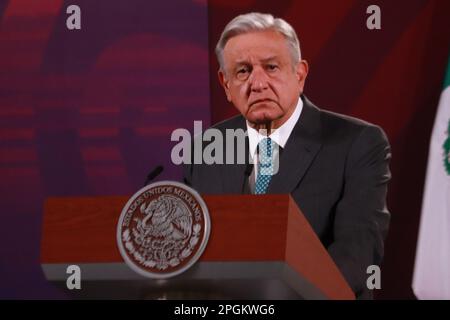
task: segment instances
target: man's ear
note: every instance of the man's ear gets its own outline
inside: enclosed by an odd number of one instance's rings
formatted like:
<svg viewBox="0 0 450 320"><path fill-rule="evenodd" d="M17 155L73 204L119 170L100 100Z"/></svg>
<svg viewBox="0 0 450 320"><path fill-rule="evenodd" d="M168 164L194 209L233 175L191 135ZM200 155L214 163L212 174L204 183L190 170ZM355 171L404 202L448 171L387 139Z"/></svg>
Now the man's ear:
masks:
<svg viewBox="0 0 450 320"><path fill-rule="evenodd" d="M296 70L295 69L301 92L303 92L303 90L305 82L308 72L309 68L308 64L306 60L301 60L298 64L297 63Z"/></svg>
<svg viewBox="0 0 450 320"><path fill-rule="evenodd" d="M226 76L224 72L225 71L220 70L219 69L218 74L219 81L222 86L223 87L228 101L231 102L231 97L229 89L229 81Z"/></svg>

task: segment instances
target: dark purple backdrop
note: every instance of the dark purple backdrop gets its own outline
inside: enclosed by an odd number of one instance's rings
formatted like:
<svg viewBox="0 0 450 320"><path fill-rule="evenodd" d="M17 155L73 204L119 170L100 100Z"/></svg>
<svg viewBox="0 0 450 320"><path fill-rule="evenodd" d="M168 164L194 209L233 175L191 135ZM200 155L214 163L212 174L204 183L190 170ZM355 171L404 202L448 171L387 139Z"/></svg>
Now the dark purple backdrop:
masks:
<svg viewBox="0 0 450 320"><path fill-rule="evenodd" d="M148 172L158 164L164 164L165 169L160 178L179 180L181 171L170 162L170 134L177 127L192 129L194 119L210 124L209 95L207 6L200 1L53 1L13 1L0 2L0 164L1 176L0 279L0 298L34 298L61 297L60 293L46 282L40 268L39 256L43 202L48 196L130 194L142 186ZM66 6L76 3L81 7L82 30L70 31L66 28Z"/></svg>

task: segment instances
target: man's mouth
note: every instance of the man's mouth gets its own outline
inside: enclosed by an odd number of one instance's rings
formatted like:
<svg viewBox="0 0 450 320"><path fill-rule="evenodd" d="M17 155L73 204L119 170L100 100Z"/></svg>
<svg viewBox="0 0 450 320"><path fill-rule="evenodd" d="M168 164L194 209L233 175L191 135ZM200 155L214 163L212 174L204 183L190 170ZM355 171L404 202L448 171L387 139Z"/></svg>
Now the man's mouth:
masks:
<svg viewBox="0 0 450 320"><path fill-rule="evenodd" d="M251 107L257 104L261 103L274 102L272 99L258 99L256 100L252 102L251 101L250 107Z"/></svg>

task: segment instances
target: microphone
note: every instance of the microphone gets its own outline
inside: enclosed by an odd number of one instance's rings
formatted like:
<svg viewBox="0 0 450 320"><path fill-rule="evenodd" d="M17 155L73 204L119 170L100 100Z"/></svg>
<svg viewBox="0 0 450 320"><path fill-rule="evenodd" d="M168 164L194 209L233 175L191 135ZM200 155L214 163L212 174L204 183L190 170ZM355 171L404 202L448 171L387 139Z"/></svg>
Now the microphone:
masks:
<svg viewBox="0 0 450 320"><path fill-rule="evenodd" d="M251 174L253 170L254 165L251 163L247 163L246 166L244 173L246 177L249 177Z"/></svg>
<svg viewBox="0 0 450 320"><path fill-rule="evenodd" d="M160 175L164 168L162 165L159 165L153 169L147 176L145 181L144 186L148 185L151 181L153 181L156 177Z"/></svg>
<svg viewBox="0 0 450 320"><path fill-rule="evenodd" d="M242 190L242 193L245 194L252 194L249 183L249 178L253 170L253 166L254 167L252 163L247 163L245 168L244 175Z"/></svg>

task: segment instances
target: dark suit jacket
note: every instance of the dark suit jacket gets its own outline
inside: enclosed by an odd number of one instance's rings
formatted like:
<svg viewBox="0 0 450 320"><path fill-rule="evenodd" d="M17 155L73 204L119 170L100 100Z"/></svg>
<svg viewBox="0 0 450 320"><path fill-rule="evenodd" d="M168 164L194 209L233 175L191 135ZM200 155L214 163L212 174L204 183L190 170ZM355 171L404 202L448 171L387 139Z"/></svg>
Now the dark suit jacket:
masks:
<svg viewBox="0 0 450 320"><path fill-rule="evenodd" d="M293 197L355 293L357 298L372 298L372 292L367 289L366 281L368 277L366 270L369 265L380 265L383 257L384 243L388 228L390 215L386 205L387 184L390 179L389 161L391 156L389 142L381 128L360 120L319 109L302 95L304 105L301 115L281 153L279 172L272 177L267 193L290 193ZM247 164L236 165L201 164L185 166L185 182L203 194L237 194L246 192L249 172ZM223 132L227 129L246 128L245 118L237 116L213 126Z"/></svg>

